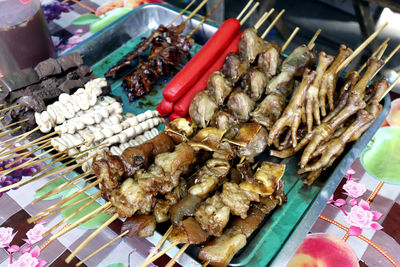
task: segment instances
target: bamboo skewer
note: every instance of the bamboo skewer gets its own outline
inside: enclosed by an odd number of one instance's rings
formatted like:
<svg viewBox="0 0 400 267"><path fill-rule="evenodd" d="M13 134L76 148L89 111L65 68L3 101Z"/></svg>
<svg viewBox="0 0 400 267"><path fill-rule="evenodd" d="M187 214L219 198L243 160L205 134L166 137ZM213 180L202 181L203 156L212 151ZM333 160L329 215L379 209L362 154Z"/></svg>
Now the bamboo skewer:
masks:
<svg viewBox="0 0 400 267"><path fill-rule="evenodd" d="M293 39L298 32L299 31L299 27L296 27L295 29L289 37L281 48L281 52L283 55L284 50L285 51L287 47Z"/></svg>
<svg viewBox="0 0 400 267"><path fill-rule="evenodd" d="M93 187L100 183L103 180L98 180L86 186L72 194L53 205L41 212L33 216L28 219L28 222L31 223L35 221L42 216L55 209L59 207L67 202L71 200L80 194Z"/></svg>
<svg viewBox="0 0 400 267"><path fill-rule="evenodd" d="M396 79L393 82L388 88L381 98L380 100L382 100L394 87L399 81L400 79L400 72L398 72L397 75Z"/></svg>
<svg viewBox="0 0 400 267"><path fill-rule="evenodd" d="M172 267L179 258L185 251L189 246L191 244L187 243L186 243L179 251L168 263L165 267Z"/></svg>
<svg viewBox="0 0 400 267"><path fill-rule="evenodd" d="M285 11L285 9L283 9L271 23L261 36L262 39L264 39L272 28L284 13Z"/></svg>
<svg viewBox="0 0 400 267"><path fill-rule="evenodd" d="M82 163L67 167L64 169L63 170L53 169L38 176L34 176L31 178L27 180L21 181L17 183L1 188L0 187L0 192L3 192L17 187L21 187L22 186L40 179L45 178L54 174L57 172L63 171L69 169L67 168L71 168L73 169L80 165ZM57 177L56 179L58 179Z"/></svg>
<svg viewBox="0 0 400 267"><path fill-rule="evenodd" d="M187 11L197 0L192 0L177 16L169 23L167 27L171 26L177 19L183 15L183 13Z"/></svg>
<svg viewBox="0 0 400 267"><path fill-rule="evenodd" d="M347 57L337 69L336 74L341 72L358 54L360 54L361 51L365 49L365 47L369 45L383 29L387 26L388 22L386 22L377 30L366 39L348 58Z"/></svg>
<svg viewBox="0 0 400 267"><path fill-rule="evenodd" d="M38 198L31 202L34 204L48 197L63 191L68 189L65 187L80 179L83 179L89 175L90 175L90 172L86 172L84 173L79 175L73 178L62 184L50 191ZM66 173L62 173L61 176L65 176ZM71 171L73 170L72 168Z"/></svg>
<svg viewBox="0 0 400 267"><path fill-rule="evenodd" d="M17 140L13 143L11 143L6 146L1 150L0 151L0 155L3 156L5 156L1 154L9 148L16 143L18 143L22 141L23 140L32 133L38 130L39 130L39 126L25 133L21 134ZM7 151L11 153L13 152ZM11 151L13 151L12 149ZM7 155L6 153L5 155Z"/></svg>
<svg viewBox="0 0 400 267"><path fill-rule="evenodd" d="M240 22L240 25L243 25L255 10L259 5L261 3L257 2L256 3L245 16Z"/></svg>
<svg viewBox="0 0 400 267"><path fill-rule="evenodd" d="M93 194L79 200L75 202L73 202L67 205L62 206L60 209L55 210L44 216L39 219L44 220L49 217L62 211L66 209L74 206L89 199L93 197L95 197L96 200L102 194L99 192L97 192Z"/></svg>
<svg viewBox="0 0 400 267"><path fill-rule="evenodd" d="M28 148L32 147L38 143L38 142L48 138L51 136L59 133L59 131L53 132L51 133L41 137L33 141L20 146L6 152L7 153L1 154L1 153L5 151L7 148L11 147L14 143L18 143L27 138L33 131L32 129L31 133L28 132L24 134L30 133L27 135L20 138L22 139L18 139L13 143L11 143L5 147L1 152L0 150L0 155L1 157L6 155L20 151Z"/></svg>
<svg viewBox="0 0 400 267"><path fill-rule="evenodd" d="M319 29L318 29L310 41L308 45L307 45L310 50L314 48L313 47L315 46L315 41L321 32L323 30Z"/></svg>
<svg viewBox="0 0 400 267"><path fill-rule="evenodd" d="M116 237L93 252L85 258L76 264L76 266L79 266L92 257L98 253L111 244L124 236L129 233L129 230L126 230L126 231Z"/></svg>
<svg viewBox="0 0 400 267"><path fill-rule="evenodd" d="M101 194L100 192L96 192L97 196L96 196L86 203L79 208L68 216L66 217L58 223L52 227L46 232L42 235L45 236L46 236L49 234L55 229L72 218L76 215L94 202L97 201L95 200L101 196Z"/></svg>
<svg viewBox="0 0 400 267"><path fill-rule="evenodd" d="M29 118L28 118L12 123L9 124L0 128L0 130L2 130L6 128L8 128L21 123L25 122L29 120Z"/></svg>
<svg viewBox="0 0 400 267"><path fill-rule="evenodd" d="M238 20L242 19L241 18L253 2L255 0L250 0L241 11L239 14L236 18Z"/></svg>
<svg viewBox="0 0 400 267"><path fill-rule="evenodd" d="M384 53L388 46L386 43L379 52L377 56L375 56L379 59L381 59Z"/></svg>
<svg viewBox="0 0 400 267"><path fill-rule="evenodd" d="M143 264L146 262L148 262L149 259L153 257L153 256L161 247L165 242L172 231L173 230L173 226L171 225L160 240L152 250L146 258L142 265L140 265L140 267L144 267L147 266Z"/></svg>
<svg viewBox="0 0 400 267"><path fill-rule="evenodd" d="M22 128L23 127L19 126L11 130L5 131L0 133L0 137L3 137L16 131Z"/></svg>
<svg viewBox="0 0 400 267"><path fill-rule="evenodd" d="M8 157L0 159L3 161L10 159L15 159L16 160L6 165L5 167L7 168L14 164L15 162L15 161L19 161L28 157L33 154L39 150L41 150L49 147L49 145L46 141L44 144L42 144L36 148L23 153L19 153L16 155L11 155Z"/></svg>
<svg viewBox="0 0 400 267"><path fill-rule="evenodd" d="M275 10L273 7L270 11L264 13L264 15L258 20L254 26L254 27L256 30L257 31L264 23L270 16Z"/></svg>
<svg viewBox="0 0 400 267"><path fill-rule="evenodd" d="M148 265L153 262L159 258L163 255L165 254L171 249L176 246L181 242L179 241L175 241L169 245L164 249L152 257L147 260L144 261L140 267L143 267Z"/></svg>
<svg viewBox="0 0 400 267"><path fill-rule="evenodd" d="M94 238L103 230L119 217L119 215L118 214L114 214L111 218L106 221L103 225L98 228L89 236L67 257L65 261L67 262L65 263L70 263L75 256Z"/></svg>
<svg viewBox="0 0 400 267"><path fill-rule="evenodd" d="M371 57L375 57L379 52L385 45L386 44L389 42L390 38L385 38L387 39L383 42L382 43L377 49L378 50L374 51L372 55L371 56ZM358 73L361 73L366 66L367 66L367 62L365 62L360 68L358 71Z"/></svg>
<svg viewBox="0 0 400 267"><path fill-rule="evenodd" d="M210 262L208 261L207 261L201 266L203 267L207 267L208 266Z"/></svg>
<svg viewBox="0 0 400 267"><path fill-rule="evenodd" d="M183 24L187 23L202 7L206 4L208 0L203 0L191 13L184 21Z"/></svg>
<svg viewBox="0 0 400 267"><path fill-rule="evenodd" d="M205 17L201 20L201 22L196 25L196 26L187 36L188 39L191 38L191 37L200 27L214 12L222 3L222 0L220 0L212 9L211 11L207 13Z"/></svg>
<svg viewBox="0 0 400 267"><path fill-rule="evenodd" d="M70 226L63 229L59 232L52 236L52 237L48 240L53 241L59 237L70 231L76 227L95 217L102 212L112 206L111 202L107 202L105 205L101 206L100 207L81 218L72 224ZM118 216L118 214L116 214L112 217Z"/></svg>
<svg viewBox="0 0 400 267"><path fill-rule="evenodd" d="M93 177L90 177L86 179L84 179L76 183L73 183L67 186L60 191L64 191L70 189L74 187L78 187L79 186L83 183L88 182L86 183L90 183L96 179L96 176L91 176Z"/></svg>
<svg viewBox="0 0 400 267"><path fill-rule="evenodd" d="M395 49L385 58L384 63L379 69L375 72L373 77L379 73L379 72L390 60L398 51L400 48L400 44L398 45L397 45Z"/></svg>
<svg viewBox="0 0 400 267"><path fill-rule="evenodd" d="M13 168L7 169L1 172L0 171L0 176L4 176L18 169L19 169L32 166L39 163L52 158L59 155L57 155L57 154L40 159L40 157L44 155L49 153L51 151L56 150L53 148L40 154L17 166ZM38 159L37 161L33 161L36 159Z"/></svg>
<svg viewBox="0 0 400 267"><path fill-rule="evenodd" d="M1 108L0 113L2 113L6 112L15 108L21 107L23 105L19 104L17 105L16 105L2 109Z"/></svg>

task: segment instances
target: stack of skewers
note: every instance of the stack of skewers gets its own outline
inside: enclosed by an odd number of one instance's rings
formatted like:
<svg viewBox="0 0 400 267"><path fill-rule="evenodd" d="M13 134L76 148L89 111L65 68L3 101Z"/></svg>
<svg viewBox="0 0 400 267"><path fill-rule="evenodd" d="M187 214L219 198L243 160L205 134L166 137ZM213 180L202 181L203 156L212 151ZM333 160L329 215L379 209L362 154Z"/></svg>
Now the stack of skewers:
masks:
<svg viewBox="0 0 400 267"><path fill-rule="evenodd" d="M154 137L155 131L139 143L129 143L128 129L136 133L144 130L140 123L159 115L155 112L138 115L123 115L117 101L106 98L98 99L98 89L89 87L78 93L76 108L67 96L41 114L37 115L37 129L46 132L57 130L23 147L38 146L21 156L28 156L39 150L54 146L23 166L59 156L56 161L65 160L71 156L76 158L50 171L45 171L52 163L48 164L31 179L14 185L18 186L58 173L47 185L51 184L68 172L86 164L83 173L39 198L36 202L74 186L94 180L63 200L30 218L29 222L36 222L66 209L65 203L91 188L99 186L100 192L90 195L91 203L101 196L107 203L52 236L49 240L54 240L102 212L114 214L111 218L94 232L67 258L67 263L101 231L119 217L126 218L119 238L125 235L146 237L154 233L156 224L171 220L171 227L142 266L146 266L178 244L185 244L167 266L172 266L189 245L202 245L198 258L205 263L215 266L225 266L246 243L246 239L256 230L270 211L285 202L284 185L285 165L268 162L253 164L255 157L273 144L272 156L289 157L304 148L299 173L309 172L306 183L311 184L343 151L346 144L357 140L374 121L381 110L380 101L393 86L384 79L367 86L382 67L397 51L399 46L383 61L379 59L383 54L387 45L383 43L380 48L359 71L348 74L342 87L336 92L339 74L362 49L383 30L383 26L355 51L342 45L336 58L320 52L316 71L311 70L316 60L314 44L317 33L307 46L299 46L285 60L282 54L295 34L281 47L263 40L274 23L259 38L257 30L273 11L265 14L254 27L240 32L233 42L235 49L226 53L221 50L222 60L218 59L220 66L208 77L207 90L201 88L191 92L190 107L185 103L193 123L180 119L170 122L162 133ZM171 36L178 41L180 30L156 31L163 36ZM150 73L137 71L135 86L150 88L139 80ZM48 234L84 208L82 205L75 213L61 221L45 234ZM153 45L159 41L154 31L152 50L167 49L164 45ZM1 157L24 149L11 149L8 143ZM152 60L162 60L160 73L168 70L165 66L166 59L155 56ZM116 143L122 144L117 148L105 150L99 148ZM52 150L59 150L55 155L41 159L40 157ZM167 238L172 244L156 254ZM140 47L127 62L139 57L142 52ZM78 111L81 116L87 115L85 120L72 120ZM14 139L19 142L29 137L29 132ZM118 121L122 130L108 129ZM61 107L69 104L72 108L63 113ZM83 260L80 264L105 247L108 243ZM178 98L185 94L185 90L177 92ZM146 77L149 86L155 80ZM74 165L67 165L76 160L81 162ZM100 79L92 84L106 82ZM104 119L110 119L108 127ZM46 139L61 133L59 137ZM360 76L366 66L365 75ZM107 128L111 136L105 135ZM174 91L167 88L166 93ZM87 104L81 100L86 97Z"/></svg>

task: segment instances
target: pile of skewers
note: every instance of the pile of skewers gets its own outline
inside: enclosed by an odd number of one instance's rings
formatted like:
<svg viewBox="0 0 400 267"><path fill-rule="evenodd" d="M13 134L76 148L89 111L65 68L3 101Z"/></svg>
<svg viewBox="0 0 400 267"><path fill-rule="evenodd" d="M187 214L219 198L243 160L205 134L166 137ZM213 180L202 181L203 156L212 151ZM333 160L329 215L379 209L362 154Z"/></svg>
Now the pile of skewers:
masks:
<svg viewBox="0 0 400 267"><path fill-rule="evenodd" d="M142 265L146 266L178 244L185 244L167 266L172 266L189 245L202 245L198 257L202 262L215 266L227 266L236 252L245 246L246 240L259 226L268 213L285 202L283 175L286 166L270 162L263 162L252 165L253 159L271 145L276 148L269 153L278 157L289 157L304 148L299 173L310 173L305 182L310 184L342 153L346 144L357 140L374 121L381 110L380 101L393 86L384 79L367 86L382 67L397 51L399 46L383 61L379 59L387 46L385 41L364 66L359 71L348 74L342 87L336 92L339 74L362 49L383 30L383 26L355 51L342 45L336 58L320 52L316 71L311 70L316 60L314 45L318 32L308 45L299 46L285 60L282 54L296 33L298 28L282 47L262 40L283 13L282 12L259 38L257 30L274 10L264 14L254 27L235 34L232 43L225 50L221 48L220 55L207 77L207 88L199 86L193 91L176 91L177 100L188 95L191 101L184 103L193 123L181 119L171 121L163 132L153 131L155 126L162 122L157 113L150 111L139 115L123 114L121 104L108 97L98 97L103 79L96 79L73 95L60 96L59 101L35 115L38 126L34 131L53 132L22 147L10 150L9 142L0 153L2 157L35 145L36 148L21 155L27 157L42 149L52 148L24 163L23 167L56 157L61 157L40 170L30 179L11 186L4 190L57 174L55 178L41 188L52 184L67 173L84 166L83 173L36 199L33 203L72 187L92 181L65 199L30 218L28 222L38 222L84 200L62 206L67 202L89 189L99 185L100 191L85 198L91 200L75 212L52 227L45 235L50 233L101 196L107 203L54 234L49 240L54 240L102 212L114 214L107 222L96 230L66 258L68 263L101 231L119 217L126 218L119 238L125 235L146 237L154 233L157 224L171 220L171 226ZM154 50L166 48L164 41L157 39L157 34L179 37L182 25L175 28L159 28L149 42L144 41L121 66L122 71L152 43ZM54 162L65 160L74 158L47 172ZM17 142L25 140L32 131L13 139ZM114 239L81 261L79 265L104 248ZM171 244L156 254L167 238ZM57 154L44 158L40 157L56 149ZM143 138L129 139L144 132ZM175 90L166 88L166 96ZM251 0L241 15L250 7ZM365 74L360 78L361 73L366 66ZM5 175L10 169L0 173ZM254 10L254 6L245 18Z"/></svg>

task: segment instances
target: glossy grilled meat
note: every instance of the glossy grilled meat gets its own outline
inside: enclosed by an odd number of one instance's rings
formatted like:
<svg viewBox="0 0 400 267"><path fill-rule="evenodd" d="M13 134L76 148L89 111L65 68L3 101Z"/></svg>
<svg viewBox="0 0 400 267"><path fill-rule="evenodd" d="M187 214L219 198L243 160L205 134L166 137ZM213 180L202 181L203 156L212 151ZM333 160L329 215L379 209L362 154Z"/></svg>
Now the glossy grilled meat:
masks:
<svg viewBox="0 0 400 267"><path fill-rule="evenodd" d="M151 35L147 38L143 38L141 42L135 47L133 51L130 52L126 55L113 67L105 74L105 78L113 78L113 79L121 77L125 72L131 68L132 62L140 56L159 38L164 37L172 43L173 42L181 43L183 41L179 37L183 31L186 25L182 24L175 27L174 26L168 27L161 25L156 29L152 31ZM187 48L183 45L179 45L185 48Z"/></svg>
<svg viewBox="0 0 400 267"><path fill-rule="evenodd" d="M198 93L197 93L195 97L193 99L190 105L189 110L189 114L191 118L196 124L198 127L203 128L207 127L207 126L209 122L212 118L214 114L217 109L217 105L214 99L209 95L207 91L202 91Z"/></svg>
<svg viewBox="0 0 400 267"><path fill-rule="evenodd" d="M255 101L250 98L247 94L240 89L235 89L231 94L228 99L227 106L228 112L232 114L234 116L241 122L245 122L249 120L250 118L250 113L252 112L255 107Z"/></svg>
<svg viewBox="0 0 400 267"><path fill-rule="evenodd" d="M219 106L223 105L225 100L232 90L232 86L228 80L227 80L222 72L218 71L215 72L209 76L207 86L209 92L214 98L218 106Z"/></svg>
<svg viewBox="0 0 400 267"><path fill-rule="evenodd" d="M256 60L257 55L262 51L264 46L265 46L265 41L263 40L259 37L255 28L249 28L245 30L244 30L241 36L239 43L239 53L241 57L247 61L247 62L252 63Z"/></svg>
<svg viewBox="0 0 400 267"><path fill-rule="evenodd" d="M261 69L254 67L250 67L247 72L243 77L241 84L241 88L245 90L252 100L257 101L261 98L265 90L268 81L268 77Z"/></svg>
<svg viewBox="0 0 400 267"><path fill-rule="evenodd" d="M224 74L230 81L232 85L236 84L239 80L246 72L249 67L249 62L245 60L242 60L238 54L233 53L229 53L226 58L223 66L222 71Z"/></svg>

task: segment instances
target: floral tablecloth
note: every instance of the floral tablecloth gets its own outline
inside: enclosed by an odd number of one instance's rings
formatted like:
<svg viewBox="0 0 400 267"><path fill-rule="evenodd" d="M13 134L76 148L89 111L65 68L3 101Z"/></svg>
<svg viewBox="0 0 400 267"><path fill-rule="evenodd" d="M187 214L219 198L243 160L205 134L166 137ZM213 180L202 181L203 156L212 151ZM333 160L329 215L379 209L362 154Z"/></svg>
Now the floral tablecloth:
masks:
<svg viewBox="0 0 400 267"><path fill-rule="evenodd" d="M361 266L399 266L400 260L400 232L397 228L400 224L400 205L399 186L386 184L379 182L366 173L357 159L349 173L351 177L344 177L332 198L312 228L310 233L329 233L341 238L347 242L357 255ZM50 0L42 0L43 4L48 5L49 30L60 55L78 43L91 36L96 29L92 24L99 20L95 16L104 18L104 13L114 8L131 8L144 3L161 1L120 0L115 1L103 0L90 0L58 1L67 12L60 13L57 8L51 6L54 2ZM21 250L30 246L26 234L33 226L26 223L29 217L56 203L58 199L43 201L33 205L31 203L34 199L33 193L49 180L40 180L16 190L9 191L0 198L0 227L10 227L17 231L10 245L21 246ZM69 265L65 263L65 258L95 230L77 228L65 235L52 242L48 242L47 237L35 243L42 249L40 255L36 255L32 245L32 253L52 266L73 266L96 249L102 244L108 242L119 234L121 226L121 221L117 220L108 228L103 231L79 253ZM145 239L126 237L112 244L81 266L106 266L110 264L121 263L115 266L139 266L152 247L151 243ZM374 214L373 218L363 224L354 223L353 217L357 218L361 210L367 210ZM5 249L0 249L0 267L9 265L9 255ZM62 216L58 214L47 219L45 225L48 229L61 220ZM155 263L162 267L168 258L161 258ZM8 233L0 233L0 248L2 239ZM14 253L14 258L20 257L21 251Z"/></svg>

